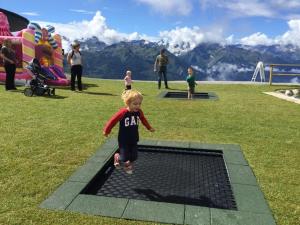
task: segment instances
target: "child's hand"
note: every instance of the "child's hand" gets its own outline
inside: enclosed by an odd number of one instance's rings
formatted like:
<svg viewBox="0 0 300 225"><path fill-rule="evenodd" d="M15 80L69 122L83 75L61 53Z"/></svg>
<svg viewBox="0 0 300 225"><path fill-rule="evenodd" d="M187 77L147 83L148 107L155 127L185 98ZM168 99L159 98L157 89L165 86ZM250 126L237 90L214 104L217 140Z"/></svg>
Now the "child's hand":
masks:
<svg viewBox="0 0 300 225"><path fill-rule="evenodd" d="M103 131L103 135L106 137L108 137L108 134Z"/></svg>
<svg viewBox="0 0 300 225"><path fill-rule="evenodd" d="M148 131L153 132L156 130L153 128L152 128Z"/></svg>

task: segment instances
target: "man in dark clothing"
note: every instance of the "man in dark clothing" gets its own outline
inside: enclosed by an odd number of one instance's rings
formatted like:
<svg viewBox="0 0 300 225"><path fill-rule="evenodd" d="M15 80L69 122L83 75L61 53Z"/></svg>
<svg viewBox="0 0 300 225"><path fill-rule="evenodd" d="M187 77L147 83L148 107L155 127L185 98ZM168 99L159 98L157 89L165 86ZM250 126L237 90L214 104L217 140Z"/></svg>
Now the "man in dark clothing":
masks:
<svg viewBox="0 0 300 225"><path fill-rule="evenodd" d="M162 88L161 87L161 80L163 76L164 80L165 88L167 89L169 88L167 82L167 72L168 58L165 53L166 51L165 49L161 49L160 53L156 58L154 66L154 72L158 71L158 89Z"/></svg>
<svg viewBox="0 0 300 225"><path fill-rule="evenodd" d="M1 57L2 57L5 70L6 74L6 79L5 86L6 90L16 90L14 79L15 78L16 66L16 56L15 52L12 48L12 43L10 39L6 39L5 41L4 39L3 45L1 49Z"/></svg>

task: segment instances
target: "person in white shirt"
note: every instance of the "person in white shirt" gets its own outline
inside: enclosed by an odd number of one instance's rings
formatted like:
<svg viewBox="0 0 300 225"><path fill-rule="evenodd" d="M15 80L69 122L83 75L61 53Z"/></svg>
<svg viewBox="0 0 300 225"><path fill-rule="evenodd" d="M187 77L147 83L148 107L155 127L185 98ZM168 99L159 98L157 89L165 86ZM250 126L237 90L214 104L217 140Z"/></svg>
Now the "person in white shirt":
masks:
<svg viewBox="0 0 300 225"><path fill-rule="evenodd" d="M132 73L129 69L127 72L126 70L126 75L124 79L125 83L125 90L130 90L131 89L131 85L133 81L132 80L132 76L131 78Z"/></svg>
<svg viewBox="0 0 300 225"><path fill-rule="evenodd" d="M67 60L71 67L71 90L74 91L75 91L75 84L76 78L77 76L77 80L78 90L81 91L82 91L82 80L81 82L82 74L82 58L80 50L79 52L80 46L80 44L79 43L75 41L72 45L72 51L69 52L67 56Z"/></svg>

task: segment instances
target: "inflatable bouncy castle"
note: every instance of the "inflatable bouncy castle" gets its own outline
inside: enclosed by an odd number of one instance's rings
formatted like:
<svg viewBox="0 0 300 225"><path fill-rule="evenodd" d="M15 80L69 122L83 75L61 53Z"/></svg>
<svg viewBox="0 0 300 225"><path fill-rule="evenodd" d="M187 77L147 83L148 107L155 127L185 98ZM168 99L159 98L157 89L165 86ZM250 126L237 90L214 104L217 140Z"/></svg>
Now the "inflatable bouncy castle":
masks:
<svg viewBox="0 0 300 225"><path fill-rule="evenodd" d="M15 80L25 81L26 82L32 79L31 75L26 68L28 62L29 62L34 58L38 59L42 67L44 73L50 78L46 80L46 84L53 86L68 86L70 83L63 71L63 60L61 40L60 35L54 33L55 30L53 26L42 27L36 23L31 23L24 29L18 32L14 35L11 33L7 17L3 12L0 12L0 46L4 39L11 39L17 58L17 67L15 76ZM0 82L5 82L6 74L4 69L2 60L0 58Z"/></svg>

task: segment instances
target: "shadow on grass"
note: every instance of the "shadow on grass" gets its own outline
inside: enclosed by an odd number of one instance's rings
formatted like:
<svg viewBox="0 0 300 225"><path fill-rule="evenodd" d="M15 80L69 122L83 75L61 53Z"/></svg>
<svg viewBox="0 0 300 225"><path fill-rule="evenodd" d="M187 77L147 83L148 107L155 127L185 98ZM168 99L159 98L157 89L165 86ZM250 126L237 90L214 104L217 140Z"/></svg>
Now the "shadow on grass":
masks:
<svg viewBox="0 0 300 225"><path fill-rule="evenodd" d="M90 83L83 83L82 85L82 89L85 90L86 90L93 87L100 87L96 84ZM49 86L49 87L57 89L68 90L72 89L71 88L70 84L69 86ZM75 86L76 86L77 89L77 82Z"/></svg>
<svg viewBox="0 0 300 225"><path fill-rule="evenodd" d="M28 98L32 98L39 97L50 99L62 99L69 98L65 96L53 95L50 96L46 94L45 95L39 96L38 95L28 96Z"/></svg>
<svg viewBox="0 0 300 225"><path fill-rule="evenodd" d="M31 98L34 97L41 97L51 99L62 99L69 98L65 96L53 95L50 96L45 93L44 95L39 96L34 94L33 96L28 96L26 96L30 98L31 97ZM13 93L24 94L24 90L20 89L16 89L18 90L10 90L6 92Z"/></svg>
<svg viewBox="0 0 300 225"><path fill-rule="evenodd" d="M110 96L119 96L114 94L108 93L96 92L82 91L83 92L78 92L76 93L84 94L95 95Z"/></svg>
<svg viewBox="0 0 300 225"><path fill-rule="evenodd" d="M10 93L8 92L15 93L24 93L24 90L20 89L15 89L17 90L9 90L5 91L7 92Z"/></svg>
<svg viewBox="0 0 300 225"><path fill-rule="evenodd" d="M87 90L88 88L95 87L100 87L96 84L90 83L84 83L83 85L82 83L83 90Z"/></svg>
<svg viewBox="0 0 300 225"><path fill-rule="evenodd" d="M187 91L187 89L184 89L172 88L169 87L170 88L164 90L168 91L169 90L172 91Z"/></svg>
<svg viewBox="0 0 300 225"><path fill-rule="evenodd" d="M42 96L35 96L38 97L44 97L48 99L64 99L69 97L56 95L47 96L49 95L46 95Z"/></svg>

